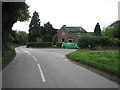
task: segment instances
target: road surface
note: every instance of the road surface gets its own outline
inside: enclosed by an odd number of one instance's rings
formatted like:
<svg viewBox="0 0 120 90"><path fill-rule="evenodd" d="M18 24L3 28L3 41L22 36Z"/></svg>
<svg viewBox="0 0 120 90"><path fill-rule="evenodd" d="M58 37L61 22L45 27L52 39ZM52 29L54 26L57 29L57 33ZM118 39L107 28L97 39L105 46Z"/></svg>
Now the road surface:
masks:
<svg viewBox="0 0 120 90"><path fill-rule="evenodd" d="M13 61L3 70L2 75L2 79L3 88L118 88L118 85L115 83L96 74L92 72L88 71L88 70L73 63L68 60L65 56L65 54L75 51L75 49L37 49L25 48L25 46L20 46L22 47L18 47L15 49L17 54Z"/></svg>

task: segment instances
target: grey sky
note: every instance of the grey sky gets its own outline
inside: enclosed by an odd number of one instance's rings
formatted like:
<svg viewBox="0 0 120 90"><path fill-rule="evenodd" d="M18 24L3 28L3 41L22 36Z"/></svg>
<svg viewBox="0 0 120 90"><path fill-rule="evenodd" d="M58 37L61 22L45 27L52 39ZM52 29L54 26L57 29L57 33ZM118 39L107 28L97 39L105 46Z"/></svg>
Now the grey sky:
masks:
<svg viewBox="0 0 120 90"><path fill-rule="evenodd" d="M53 27L58 29L62 27L63 25L70 26L80 26L82 27L89 32L95 31L94 30L94 28L97 22L99 22L101 26L101 29L106 26L115 21L118 20L118 1L120 1L120 0L26 0L26 3L30 6L29 11L30 11L30 15L32 16L34 11L37 11L39 13L39 17L41 21L41 25L49 21L53 26ZM19 23L15 24L13 28L15 30L20 30L28 32L30 20L29 22Z"/></svg>

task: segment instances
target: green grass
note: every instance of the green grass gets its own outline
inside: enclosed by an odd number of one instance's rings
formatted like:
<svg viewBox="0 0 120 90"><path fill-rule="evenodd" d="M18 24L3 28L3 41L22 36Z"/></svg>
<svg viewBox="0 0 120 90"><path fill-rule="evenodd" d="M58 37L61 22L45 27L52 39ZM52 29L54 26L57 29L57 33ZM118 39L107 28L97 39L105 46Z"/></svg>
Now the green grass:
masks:
<svg viewBox="0 0 120 90"><path fill-rule="evenodd" d="M56 46L44 47L38 47L30 46L27 48L61 48Z"/></svg>
<svg viewBox="0 0 120 90"><path fill-rule="evenodd" d="M79 50L74 52L73 52L66 55L68 57L71 59L87 65L103 71L107 72L111 74L118 75L120 75L120 72L117 71L120 71L120 67L118 67L118 63L120 66L120 62L118 62L118 52L116 51L111 51L107 50L101 51L84 50Z"/></svg>

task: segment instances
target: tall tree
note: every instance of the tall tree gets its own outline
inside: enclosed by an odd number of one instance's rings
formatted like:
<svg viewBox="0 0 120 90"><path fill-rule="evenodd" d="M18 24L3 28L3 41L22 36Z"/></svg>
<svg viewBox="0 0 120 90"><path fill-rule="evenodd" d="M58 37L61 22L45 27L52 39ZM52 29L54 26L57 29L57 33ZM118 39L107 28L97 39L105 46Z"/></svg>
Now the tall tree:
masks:
<svg viewBox="0 0 120 90"><path fill-rule="evenodd" d="M41 27L42 31L42 33L45 35L42 35L42 39L46 42L52 42L52 39L55 33L56 34L57 33L57 29L53 28L53 26L49 23L51 22L46 22L48 23L44 24L44 27Z"/></svg>
<svg viewBox="0 0 120 90"><path fill-rule="evenodd" d="M94 30L94 35L101 35L101 29L99 23L97 23Z"/></svg>
<svg viewBox="0 0 120 90"><path fill-rule="evenodd" d="M29 17L29 12L28 10L29 6L24 2L2 2L2 66L3 68L5 64L6 65L11 59L12 61L13 56L15 56L15 54L14 47L12 47L13 43L13 38L10 33L11 33L13 24L17 22L17 21L21 21L22 22L28 20L30 16Z"/></svg>
<svg viewBox="0 0 120 90"><path fill-rule="evenodd" d="M29 27L29 42L36 42L37 38L41 38L41 32L40 25L40 21L38 12L35 11L33 14Z"/></svg>
<svg viewBox="0 0 120 90"><path fill-rule="evenodd" d="M2 40L3 38L2 43L3 44L2 47L3 51L7 49L9 47L8 42L9 44L8 39L9 37L10 39L9 35L12 29L13 24L18 21L22 21L20 22L28 20L30 16L29 15L29 11L28 10L29 6L24 2L3 2L2 5Z"/></svg>

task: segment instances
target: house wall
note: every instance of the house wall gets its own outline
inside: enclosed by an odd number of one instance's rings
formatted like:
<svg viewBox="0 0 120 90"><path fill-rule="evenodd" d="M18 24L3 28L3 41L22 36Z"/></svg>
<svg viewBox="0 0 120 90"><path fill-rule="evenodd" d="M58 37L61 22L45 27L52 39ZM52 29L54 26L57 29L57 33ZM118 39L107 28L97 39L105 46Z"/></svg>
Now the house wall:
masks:
<svg viewBox="0 0 120 90"><path fill-rule="evenodd" d="M62 42L62 38L66 39L65 40L65 42L69 42L69 34L70 32L63 27L58 31L58 42ZM73 34L73 43L77 43L78 41L79 36L76 34L79 32L72 32ZM63 35L60 33L65 32L65 36L61 36ZM87 34L85 33L81 33L81 35L83 34Z"/></svg>
<svg viewBox="0 0 120 90"><path fill-rule="evenodd" d="M62 27L58 32L58 42L62 42L62 38L66 39L65 40L65 42L69 42L69 33L66 29ZM63 35L60 33L65 32L65 36L61 36Z"/></svg>
<svg viewBox="0 0 120 90"><path fill-rule="evenodd" d="M73 42L76 43L78 42L78 39L77 32L73 32Z"/></svg>

